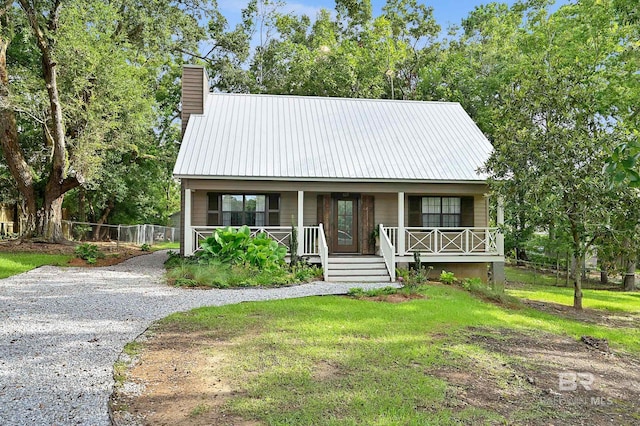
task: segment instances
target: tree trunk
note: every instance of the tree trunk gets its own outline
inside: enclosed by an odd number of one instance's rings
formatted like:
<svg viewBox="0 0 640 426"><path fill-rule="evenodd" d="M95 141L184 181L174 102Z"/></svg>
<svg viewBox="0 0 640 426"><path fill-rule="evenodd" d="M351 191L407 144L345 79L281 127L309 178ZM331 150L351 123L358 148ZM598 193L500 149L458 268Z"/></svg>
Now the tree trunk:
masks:
<svg viewBox="0 0 640 426"><path fill-rule="evenodd" d="M582 278L581 274L575 274L574 285L574 302L573 307L578 310L582 310ZM579 255L579 259L573 258L578 264L582 264L584 261L584 255Z"/></svg>
<svg viewBox="0 0 640 426"><path fill-rule="evenodd" d="M100 218L97 222L97 225L94 234L94 240L99 242L100 238L100 233L102 226L106 221L110 213L114 207L114 201L113 199L109 199L107 206L105 210Z"/></svg>
<svg viewBox="0 0 640 426"><path fill-rule="evenodd" d="M50 110L50 124L45 127L45 137L52 145L50 173L46 185L43 210L39 230L42 237L51 242L60 242L64 240L62 230L62 205L65 193L81 184L77 178L67 176L66 170L67 156L64 127L63 115L57 83L57 65L52 55L53 45L55 41L54 36L58 28L58 19L63 2L55 2L54 7L48 14L46 23L42 23L38 18L38 13L32 4L26 0L18 0L26 15L41 54L41 63L44 80L48 95Z"/></svg>
<svg viewBox="0 0 640 426"><path fill-rule="evenodd" d="M50 192L49 185L47 185L47 190L45 194L44 206L42 215L39 235L47 241L58 243L65 240L62 230L62 206L64 198L64 194L57 194L58 191L54 191Z"/></svg>
<svg viewBox="0 0 640 426"><path fill-rule="evenodd" d="M635 260L631 258L627 260L626 269L626 273L624 277L624 281L623 282L625 291L635 291L635 276L636 264Z"/></svg>
<svg viewBox="0 0 640 426"><path fill-rule="evenodd" d="M36 200L33 177L30 169L25 159L19 144L15 114L13 110L8 109L0 109L0 147L12 176L16 182L17 188L24 200L24 215L22 222L16 217L16 221L24 223L24 228L21 228L21 233L28 236L34 233L36 229ZM8 71L6 65L6 51L9 44L8 40L0 38L0 98L8 99L9 89Z"/></svg>

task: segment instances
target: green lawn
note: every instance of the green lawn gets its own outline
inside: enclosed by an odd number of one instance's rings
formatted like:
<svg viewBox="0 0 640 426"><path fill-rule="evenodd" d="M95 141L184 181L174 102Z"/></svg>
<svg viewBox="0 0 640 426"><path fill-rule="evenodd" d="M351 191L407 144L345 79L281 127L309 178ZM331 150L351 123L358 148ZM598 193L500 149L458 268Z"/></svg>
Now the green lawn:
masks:
<svg viewBox="0 0 640 426"><path fill-rule="evenodd" d="M74 257L70 255L60 255L33 253L8 253L2 252L0 255L0 279L28 271L37 267L45 265L54 265L61 266L66 264Z"/></svg>
<svg viewBox="0 0 640 426"><path fill-rule="evenodd" d="M173 250L177 250L181 247L179 242L163 242L161 243L154 243L151 247L152 251L163 250L171 249Z"/></svg>
<svg viewBox="0 0 640 426"><path fill-rule="evenodd" d="M223 408L229 415L271 424L373 425L474 423L481 424L529 419L549 414L525 403L515 404L508 420L492 410L470 406L460 409L451 409L447 382L431 372L440 368L475 365L473 374L498 376L498 383L508 382L522 361L490 350L468 338L470 332L481 333L486 330L502 338L501 330L513 330L531 335L542 331L579 338L583 334L608 339L614 349L640 354L640 330L636 328L608 328L561 318L530 309L508 310L477 299L459 288L433 285L422 290L428 298L397 304L333 297L318 297L204 308L173 315L163 320L159 327L179 333L190 333L212 358L212 365L224 365L224 371L209 374L228 378L243 391L232 395Z"/></svg>
<svg viewBox="0 0 640 426"><path fill-rule="evenodd" d="M514 268L506 268L507 282L526 284L515 288L507 288L507 293L515 297L538 301L549 302L573 306L573 287L555 287L555 277L536 275L535 279L532 272ZM590 289L583 289L583 307L621 312L640 313L640 292L627 292ZM564 279L559 282L564 283Z"/></svg>

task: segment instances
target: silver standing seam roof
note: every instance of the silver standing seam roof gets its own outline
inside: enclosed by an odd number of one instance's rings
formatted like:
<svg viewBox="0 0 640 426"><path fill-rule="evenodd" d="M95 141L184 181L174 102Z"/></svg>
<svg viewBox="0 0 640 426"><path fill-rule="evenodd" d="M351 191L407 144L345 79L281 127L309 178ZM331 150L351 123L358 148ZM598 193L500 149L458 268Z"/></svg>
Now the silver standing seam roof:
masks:
<svg viewBox="0 0 640 426"><path fill-rule="evenodd" d="M387 181L406 181L435 182L450 181L483 182L486 177L476 172L489 157L493 147L459 103L357 99L318 97L211 93L206 96L204 114L190 116L173 173L178 178L274 180Z"/></svg>

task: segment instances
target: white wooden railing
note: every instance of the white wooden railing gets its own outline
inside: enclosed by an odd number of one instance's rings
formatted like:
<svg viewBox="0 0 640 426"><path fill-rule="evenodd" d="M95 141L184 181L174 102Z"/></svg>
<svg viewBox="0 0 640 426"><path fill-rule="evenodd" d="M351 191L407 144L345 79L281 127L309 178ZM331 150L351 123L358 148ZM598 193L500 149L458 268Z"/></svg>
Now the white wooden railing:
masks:
<svg viewBox="0 0 640 426"><path fill-rule="evenodd" d="M501 255L498 243L498 228L491 228L487 227L477 228L433 228L410 227L405 228L406 236L406 253L419 252L434 255L450 255L454 254L465 255Z"/></svg>
<svg viewBox="0 0 640 426"><path fill-rule="evenodd" d="M319 241L320 226L303 226L303 233L301 239L303 241L299 241L299 244L302 244L303 250L303 255L307 256L312 255L318 255L319 253L318 244L319 246Z"/></svg>
<svg viewBox="0 0 640 426"><path fill-rule="evenodd" d="M382 223L379 225L380 235L379 237L380 241L380 251L383 257L392 282L395 281L395 249Z"/></svg>
<svg viewBox="0 0 640 426"><path fill-rule="evenodd" d="M328 269L328 259L329 261L328 247L324 231L323 225L321 222L318 226L318 246L321 263L323 270L323 275L324 281L328 281L329 276Z"/></svg>
<svg viewBox="0 0 640 426"><path fill-rule="evenodd" d="M269 237L285 248L290 252L290 243L292 228L289 226L263 226L261 227L249 227L251 231L251 236L254 237L260 233L264 233ZM299 244L303 244L303 255L319 255L319 235L320 233L319 226L304 226L302 234L298 233ZM199 250L201 241L212 235L216 229L225 228L225 226L202 226L198 227L192 227L192 231L194 236L193 241L193 253Z"/></svg>
<svg viewBox="0 0 640 426"><path fill-rule="evenodd" d="M499 235L498 228L481 227L475 228L440 228L406 227L405 232L406 247L404 252L408 254L418 252L433 255L502 255L499 243ZM399 254L398 239L398 227L384 227L384 232L396 249L395 254Z"/></svg>

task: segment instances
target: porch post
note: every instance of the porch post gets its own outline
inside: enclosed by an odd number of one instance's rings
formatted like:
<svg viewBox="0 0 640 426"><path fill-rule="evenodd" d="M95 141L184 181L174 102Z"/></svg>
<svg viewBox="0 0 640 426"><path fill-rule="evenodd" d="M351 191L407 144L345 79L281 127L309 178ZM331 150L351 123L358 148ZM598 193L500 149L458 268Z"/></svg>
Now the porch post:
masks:
<svg viewBox="0 0 640 426"><path fill-rule="evenodd" d="M183 213L184 217L184 227L183 231L184 237L184 247L183 252L184 256L189 256L193 255L194 251L193 246L193 233L191 228L192 210L191 189L187 188L184 191L184 209Z"/></svg>
<svg viewBox="0 0 640 426"><path fill-rule="evenodd" d="M504 201L502 197L499 196L497 206L497 218L496 222L498 227L501 228L504 224ZM499 255L504 256L504 235L500 230L497 234L497 245Z"/></svg>
<svg viewBox="0 0 640 426"><path fill-rule="evenodd" d="M405 225L404 221L405 215L405 192L398 192L398 227L397 244L398 246L396 250L399 256L405 256Z"/></svg>
<svg viewBox="0 0 640 426"><path fill-rule="evenodd" d="M298 198L297 221L298 242L297 253L301 257L304 253L305 238L304 231L304 191L298 191Z"/></svg>
<svg viewBox="0 0 640 426"><path fill-rule="evenodd" d="M504 258L504 236L499 229L496 236L498 253L502 258L502 259L491 264L493 286L495 290L503 290L505 281ZM496 223L499 228L504 224L504 216L503 201L502 197L498 197Z"/></svg>

